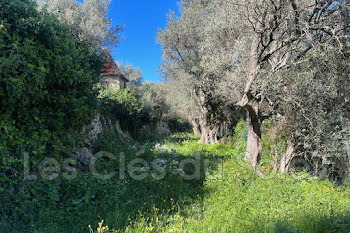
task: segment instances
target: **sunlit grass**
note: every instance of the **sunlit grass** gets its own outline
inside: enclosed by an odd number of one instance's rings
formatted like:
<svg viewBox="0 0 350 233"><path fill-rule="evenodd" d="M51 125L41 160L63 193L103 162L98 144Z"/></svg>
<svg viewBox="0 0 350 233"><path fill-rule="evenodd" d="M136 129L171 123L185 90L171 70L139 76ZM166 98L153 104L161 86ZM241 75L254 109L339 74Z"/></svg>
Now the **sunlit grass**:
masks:
<svg viewBox="0 0 350 233"><path fill-rule="evenodd" d="M117 229L128 232L350 232L350 189L342 187L334 188L330 182L319 180L306 174L301 174L297 178L289 175L269 174L263 179L244 167L242 163L237 162L233 153L237 152L237 148L232 148L232 145L209 145L199 144L193 139L180 142L166 141L159 147L163 150L173 151L188 156L200 152L208 158L211 156L224 158L222 166L218 166L218 172L214 170L209 171L205 181L202 185L195 187L201 190L196 190L200 195L184 198L163 200L160 196L160 200L168 204L166 208L159 208L155 205L151 208L138 210L139 214L129 221L127 227ZM189 191L194 187L188 186ZM170 194L175 190L169 190Z"/></svg>
<svg viewBox="0 0 350 233"><path fill-rule="evenodd" d="M164 138L159 138L137 143L119 145L118 150L124 151L128 160L132 159L135 153L141 149L145 152L139 157L149 161L159 158L165 158L175 165L182 159L200 156L202 160L208 160L209 168L200 180L185 181L179 174L172 173L173 167L169 166L164 179L156 180L149 176L142 180L134 180L129 177L122 179L118 176L106 181L97 180L89 174L81 174L73 181L58 180L49 182L45 181L37 182L35 187L43 199L27 199L22 204L28 211L25 219L17 218L16 222L2 223L0 228L8 232L91 232L181 232L316 232L350 232L350 189L346 187L336 187L328 181L321 181L304 173L296 177L267 172L268 169L260 169L266 175L259 178L241 159L244 148L244 137L236 136L228 145L206 145L198 143L198 138L183 134ZM113 161L107 161L100 166L107 170L119 166ZM30 217L29 213L39 212Z"/></svg>

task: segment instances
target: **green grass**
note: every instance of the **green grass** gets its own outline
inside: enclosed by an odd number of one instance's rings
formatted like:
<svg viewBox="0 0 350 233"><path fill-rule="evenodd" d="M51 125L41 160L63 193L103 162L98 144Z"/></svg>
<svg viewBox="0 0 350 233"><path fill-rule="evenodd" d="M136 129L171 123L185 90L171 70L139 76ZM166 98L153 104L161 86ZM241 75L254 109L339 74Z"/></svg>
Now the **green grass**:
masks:
<svg viewBox="0 0 350 233"><path fill-rule="evenodd" d="M167 167L165 179L155 180L150 176L141 181L135 180L128 176L121 180L118 176L106 181L97 180L89 174L80 174L72 182L61 179L49 182L39 180L30 190L37 189L35 194L31 193L23 196L21 206L8 219L4 218L0 226L0 232L89 232L88 224L97 232L98 224L103 218L105 225L120 232L260 232L350 232L350 187L334 187L329 181L321 181L306 174L301 174L296 177L265 172L266 177L262 178L254 174L241 159L244 146L244 137L239 136L241 129L229 145L206 145L197 143L198 138L187 135L176 135L166 138L158 138L133 144L118 145L118 151L125 151L127 162L131 160L136 152L142 149L144 153L138 156L150 162L157 158L167 159L172 164ZM185 181L179 174L172 173L181 161L200 154L201 166L208 162L209 169L205 171L202 166L200 180ZM115 161L104 161L98 165L100 170L111 171L120 165ZM184 167L189 172L193 167ZM108 143L109 149L114 144Z"/></svg>

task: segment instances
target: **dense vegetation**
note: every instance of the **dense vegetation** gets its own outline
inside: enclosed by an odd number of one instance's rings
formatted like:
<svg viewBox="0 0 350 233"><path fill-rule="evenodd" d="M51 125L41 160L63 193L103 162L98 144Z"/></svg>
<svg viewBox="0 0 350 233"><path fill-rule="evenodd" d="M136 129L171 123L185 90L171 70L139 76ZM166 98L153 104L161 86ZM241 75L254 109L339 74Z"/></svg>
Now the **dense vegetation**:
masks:
<svg viewBox="0 0 350 233"><path fill-rule="evenodd" d="M103 150L110 150L117 155L124 150L127 163L134 159L134 155L141 150L140 158L148 162L150 166L147 177L141 180L134 180L128 172L124 179L119 178L119 161L101 160L98 165L100 173L116 171L116 176L105 181L98 180L89 173L79 173L75 179L68 181L61 177L52 181L38 180L34 189L27 196L28 200L22 203L22 210L31 211L32 215L23 215L7 225L2 222L1 229L7 232L89 232L89 224L95 233L103 230L97 224L103 220L103 226L122 232L322 232L348 232L350 228L349 221L350 189L346 186L335 186L328 181L321 181L305 173L294 175L282 175L271 171L271 164L266 163L260 169L263 174L256 175L243 160L245 148L245 125L242 121L237 127L235 135L227 145L215 145L197 144L198 138L182 134L166 138L156 138L142 142L126 144L115 144L111 149L109 139L105 138ZM199 179L185 181L178 172L179 164L184 159L193 158L197 154L201 155L200 161L209 161L206 173L202 169ZM157 167L152 163L157 159L166 160L166 174L162 180L154 179L153 175L157 175ZM184 168L188 174L193 174L193 167Z"/></svg>
<svg viewBox="0 0 350 233"><path fill-rule="evenodd" d="M115 91L109 88L101 87L100 93L98 97L101 108L100 107L101 111L105 117L109 117L106 119L112 119L114 123L114 121L121 121L121 127L126 131L133 133L134 137L138 137L139 130L143 127L141 126L148 124L153 120L150 112L145 109L143 101L139 98L136 98L131 92L129 88L124 89Z"/></svg>
<svg viewBox="0 0 350 233"><path fill-rule="evenodd" d="M158 40L164 50L161 67L166 82L160 83L143 82L142 71L129 65L116 64L129 81L127 89L116 90L99 82L104 61L101 57L102 46L115 47L119 39L120 26L112 27L111 20L107 16L110 0L0 0L0 232L203 232L350 232L350 144L349 138L350 98L349 1L267 0L244 1L208 0L180 0L180 14L170 13L167 27L159 31Z"/></svg>
<svg viewBox="0 0 350 233"><path fill-rule="evenodd" d="M73 155L82 146L86 137L86 130L98 111L109 121L115 122L121 120L121 127L136 137L139 130L142 126L151 122L157 116L151 115L151 109L145 108L141 97L135 97L128 89L117 91L112 91L97 84L99 80L103 62L99 55L99 51L92 41L87 40L72 32L72 27L61 22L54 16L44 11L38 12L36 4L29 0L1 0L0 5L0 67L0 150L1 154L0 167L0 176L1 225L11 233L12 224L19 222L18 228L22 233L26 227L29 232L34 231L32 224L38 223L35 219L44 213L43 208L55 208L59 206L68 211L70 203L74 209L77 201L71 196L71 192L76 186L72 183L67 187L67 180L61 180L57 183L53 182L47 188L49 180L56 178L49 175L51 171L61 170L66 175L74 175L76 171L68 170L77 165ZM107 131L100 136L102 143L106 143L104 137L111 135L112 131ZM112 136L114 141L120 140L118 133L113 132ZM98 139L94 144L96 150L100 147ZM112 143L110 150L115 149ZM42 170L45 165L48 170ZM83 177L79 182L85 182ZM89 180L89 189L91 184Z"/></svg>
<svg viewBox="0 0 350 233"><path fill-rule="evenodd" d="M98 55L84 43L68 33L68 27L50 15L38 12L34 3L29 0L0 0L0 7L0 123L0 149L1 153L0 170L0 183L1 216L10 215L21 206L17 195L28 193L28 189L23 185L26 178L23 172L25 152L29 157L27 163L27 168L37 168L42 158L48 158L64 159L71 156L73 148L79 144L81 126L89 123L94 115L95 110L94 105L96 93L93 87L97 83L102 63Z"/></svg>
<svg viewBox="0 0 350 233"><path fill-rule="evenodd" d="M182 0L180 6L180 14L170 13L167 27L159 31L158 40L163 48L163 62L161 67L165 78L175 92L180 93L173 101L179 112L185 112L193 127L195 133L201 136L201 142L214 144L218 142L218 132L223 126L236 122L241 116L245 118L248 127L246 157L254 166L260 162L263 147L262 128L265 120L272 120L274 133L286 142L285 155L278 158L281 172L298 169L296 165L301 163L317 174L325 173L331 178L345 175L350 149L347 137L349 113L349 47L350 43L349 36L349 1L269 0L238 1L214 0L207 1L199 0Z"/></svg>

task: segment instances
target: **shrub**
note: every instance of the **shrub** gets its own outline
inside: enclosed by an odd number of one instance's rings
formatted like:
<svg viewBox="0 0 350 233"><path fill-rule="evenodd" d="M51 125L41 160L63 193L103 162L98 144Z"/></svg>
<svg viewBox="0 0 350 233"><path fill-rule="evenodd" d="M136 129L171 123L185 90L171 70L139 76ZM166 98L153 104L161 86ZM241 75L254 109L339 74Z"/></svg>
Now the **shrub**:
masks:
<svg viewBox="0 0 350 233"><path fill-rule="evenodd" d="M43 157L52 157L61 158L71 156L73 147L79 142L79 132L85 123L89 123L94 114L94 102L96 94L93 88L98 81L102 63L98 55L83 42L69 33L68 28L51 15L37 12L35 3L30 0L0 0L0 138L0 150L1 154L0 169L0 203L6 202L11 211L16 195L22 187L23 152L28 152L31 159L31 166L36 166ZM0 213L4 211L5 206L1 206Z"/></svg>
<svg viewBox="0 0 350 233"><path fill-rule="evenodd" d="M118 90L113 90L107 87L108 88L101 88L100 93L98 97L100 101L100 106L103 114L113 120L117 120L121 122L121 127L125 130L127 130L131 133L136 137L138 136L138 132L143 126L151 122L151 117L148 111L144 108L144 104L142 100L134 96L131 92L129 88Z"/></svg>
<svg viewBox="0 0 350 233"><path fill-rule="evenodd" d="M185 132L189 133L192 132L192 127L190 123L186 121L181 118L177 117L174 117L169 119L168 118L167 123L169 128L172 133L176 133Z"/></svg>

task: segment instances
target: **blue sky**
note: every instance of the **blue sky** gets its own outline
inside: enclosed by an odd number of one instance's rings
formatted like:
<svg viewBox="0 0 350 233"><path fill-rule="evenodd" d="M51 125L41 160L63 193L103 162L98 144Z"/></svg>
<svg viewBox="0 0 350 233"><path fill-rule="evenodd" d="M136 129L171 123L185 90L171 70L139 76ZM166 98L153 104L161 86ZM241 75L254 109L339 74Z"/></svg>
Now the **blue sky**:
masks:
<svg viewBox="0 0 350 233"><path fill-rule="evenodd" d="M113 24L125 25L125 29L122 33L123 38L117 48L113 49L112 54L115 60L120 62L123 64L128 63L141 69L143 73L144 80L156 82L161 80L161 74L157 70L161 62L162 53L160 45L156 41L156 39L158 28L165 28L167 21L167 16L170 9L177 12L178 10L177 0L153 0L149 1L145 0L112 0L109 15L112 19Z"/></svg>

